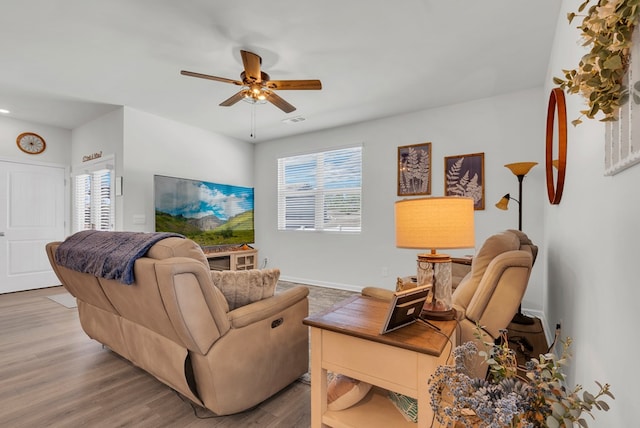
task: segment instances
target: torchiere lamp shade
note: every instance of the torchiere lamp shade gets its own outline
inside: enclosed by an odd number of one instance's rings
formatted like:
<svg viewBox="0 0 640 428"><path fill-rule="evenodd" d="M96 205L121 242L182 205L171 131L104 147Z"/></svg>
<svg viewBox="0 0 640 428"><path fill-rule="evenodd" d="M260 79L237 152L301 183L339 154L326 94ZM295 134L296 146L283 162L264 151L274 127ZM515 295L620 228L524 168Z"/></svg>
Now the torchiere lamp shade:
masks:
<svg viewBox="0 0 640 428"><path fill-rule="evenodd" d="M522 175L526 175L534 166L538 164L537 162L518 162L516 163L507 164L504 166L511 170L513 174L517 176Z"/></svg>
<svg viewBox="0 0 640 428"><path fill-rule="evenodd" d="M427 198L407 199L395 202L396 246L402 248L429 249L445 249L468 248L474 247L475 243L474 224L474 202L472 198L454 197L431 197Z"/></svg>

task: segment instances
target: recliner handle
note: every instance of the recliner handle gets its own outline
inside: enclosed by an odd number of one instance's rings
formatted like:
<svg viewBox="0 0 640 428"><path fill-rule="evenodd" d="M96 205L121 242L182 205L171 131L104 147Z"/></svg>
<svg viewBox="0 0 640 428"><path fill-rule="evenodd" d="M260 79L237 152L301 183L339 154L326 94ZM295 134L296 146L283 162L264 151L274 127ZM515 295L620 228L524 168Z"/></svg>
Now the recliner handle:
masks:
<svg viewBox="0 0 640 428"><path fill-rule="evenodd" d="M284 321L282 317L277 319L273 321L272 320L271 327L272 329L281 326L283 322Z"/></svg>

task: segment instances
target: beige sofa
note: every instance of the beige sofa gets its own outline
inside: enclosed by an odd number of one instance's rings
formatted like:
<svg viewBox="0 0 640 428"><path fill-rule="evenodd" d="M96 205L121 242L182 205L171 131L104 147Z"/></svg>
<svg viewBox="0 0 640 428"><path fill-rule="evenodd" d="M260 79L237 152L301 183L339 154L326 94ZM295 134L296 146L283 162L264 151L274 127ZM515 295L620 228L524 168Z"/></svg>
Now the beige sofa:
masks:
<svg viewBox="0 0 640 428"><path fill-rule="evenodd" d="M274 289L279 276L279 270L263 270L216 272L210 271L206 258L198 245L187 239L172 237L156 242L134 265L135 283L127 285L113 279L105 279L69 269L58 264L54 255L61 242L48 243L46 249L51 263L63 286L77 299L80 323L87 335L119 354L191 400L219 415L236 413L252 407L276 393L294 381L308 370L308 330L301 322L308 314L307 287L298 287L275 294Z"/></svg>

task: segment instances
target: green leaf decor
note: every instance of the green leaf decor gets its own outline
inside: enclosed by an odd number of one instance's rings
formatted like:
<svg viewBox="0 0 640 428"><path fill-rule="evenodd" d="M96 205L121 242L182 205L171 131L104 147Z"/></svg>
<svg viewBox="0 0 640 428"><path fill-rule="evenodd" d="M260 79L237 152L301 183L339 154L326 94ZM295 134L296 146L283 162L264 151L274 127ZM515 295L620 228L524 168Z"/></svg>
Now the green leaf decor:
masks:
<svg viewBox="0 0 640 428"><path fill-rule="evenodd" d="M578 13L568 13L567 18L570 24L578 17L583 17L582 22L577 28L581 30L583 46L591 46L590 52L584 55L580 61L577 69L562 70L564 77L554 77L553 82L569 93L580 93L585 99L589 108L580 111L581 115L593 120L599 112L603 114L601 121L617 121L618 108L628 99L629 89L622 84L629 65L633 31L638 19L640 0L586 0L578 7ZM579 118L571 122L575 125L582 123Z"/></svg>

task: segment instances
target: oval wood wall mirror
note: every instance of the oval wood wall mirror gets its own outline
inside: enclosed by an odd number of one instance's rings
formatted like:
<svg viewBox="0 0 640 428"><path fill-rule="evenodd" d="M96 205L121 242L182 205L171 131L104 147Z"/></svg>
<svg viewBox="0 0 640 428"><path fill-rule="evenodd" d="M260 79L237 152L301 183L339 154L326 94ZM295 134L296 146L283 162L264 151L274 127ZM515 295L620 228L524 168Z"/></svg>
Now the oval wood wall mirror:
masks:
<svg viewBox="0 0 640 428"><path fill-rule="evenodd" d="M562 197L566 168L567 142L567 127L566 106L564 92L559 88L553 88L549 98L546 126L546 179L549 202L552 204L559 204ZM554 135L557 129L557 138L554 139Z"/></svg>

